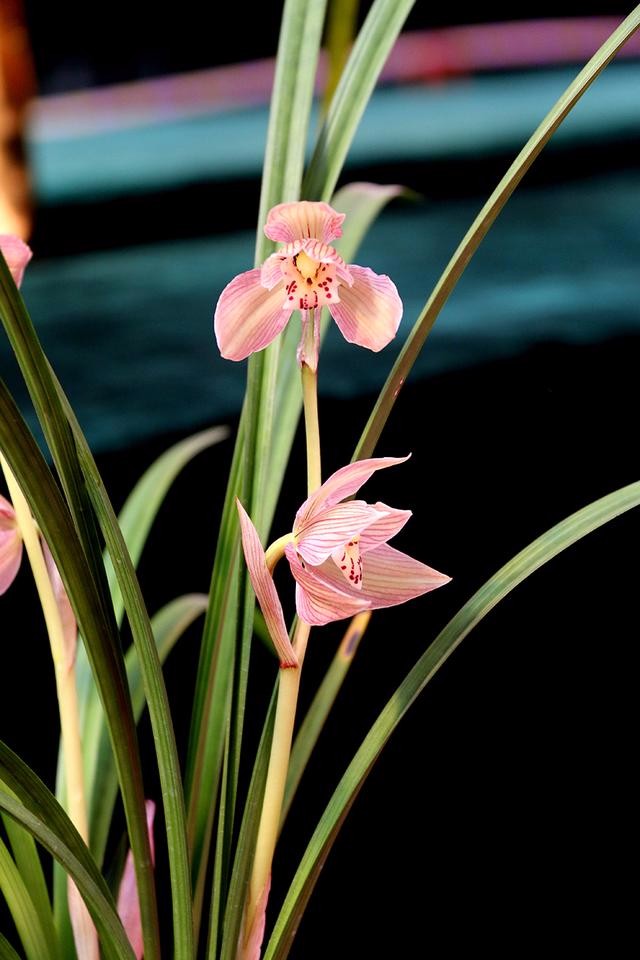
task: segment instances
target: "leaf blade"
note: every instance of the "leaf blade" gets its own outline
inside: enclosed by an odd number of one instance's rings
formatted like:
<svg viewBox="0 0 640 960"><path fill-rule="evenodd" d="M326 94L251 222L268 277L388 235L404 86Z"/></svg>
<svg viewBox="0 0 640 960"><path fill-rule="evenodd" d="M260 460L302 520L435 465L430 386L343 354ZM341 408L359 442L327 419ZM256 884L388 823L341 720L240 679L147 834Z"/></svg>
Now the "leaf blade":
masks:
<svg viewBox="0 0 640 960"><path fill-rule="evenodd" d="M437 636L392 696L365 738L336 789L311 839L292 882L264 955L264 960L283 960L287 957L304 908L310 896L323 864L342 824L376 760L400 721L430 680L475 626L506 596L520 583L539 568L592 531L640 504L640 481L618 490L588 505L554 526L509 561L474 594Z"/></svg>

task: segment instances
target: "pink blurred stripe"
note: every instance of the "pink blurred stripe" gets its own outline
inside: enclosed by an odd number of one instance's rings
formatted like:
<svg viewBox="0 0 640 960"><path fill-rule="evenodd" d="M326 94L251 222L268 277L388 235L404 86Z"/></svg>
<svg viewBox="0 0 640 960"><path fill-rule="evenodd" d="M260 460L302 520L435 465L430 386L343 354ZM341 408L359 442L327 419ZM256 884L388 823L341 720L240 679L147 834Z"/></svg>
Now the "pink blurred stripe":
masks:
<svg viewBox="0 0 640 960"><path fill-rule="evenodd" d="M269 101L275 61L271 58L187 73L40 98L31 107L32 135L39 139L69 137L207 114L216 111L261 105ZM620 23L616 17L598 16L593 17L548 19L464 26L412 32L401 35L383 71L382 81L386 83L427 82L474 72L585 62ZM636 34L622 48L617 57L627 58L640 56L640 34ZM324 57L320 64L318 86L322 85L325 69Z"/></svg>

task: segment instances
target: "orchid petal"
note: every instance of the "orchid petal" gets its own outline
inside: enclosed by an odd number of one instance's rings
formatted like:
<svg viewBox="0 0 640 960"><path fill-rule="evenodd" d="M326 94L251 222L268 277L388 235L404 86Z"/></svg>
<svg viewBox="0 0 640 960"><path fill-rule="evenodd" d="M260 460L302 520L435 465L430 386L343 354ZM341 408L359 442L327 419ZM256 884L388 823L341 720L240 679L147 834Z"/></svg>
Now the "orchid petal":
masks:
<svg viewBox="0 0 640 960"><path fill-rule="evenodd" d="M363 531L360 537L360 549L363 556L380 544L388 541L401 530L412 515L412 510L402 510L390 507L383 503L379 502L370 506L378 512L377 519Z"/></svg>
<svg viewBox="0 0 640 960"><path fill-rule="evenodd" d="M363 557L363 581L359 588L351 587L332 559L317 567L310 567L303 564L290 544L285 550L293 575L297 582L296 605L298 614L303 621L312 625L319 625L353 616L357 612L367 609L381 609L399 604L428 592L449 582L450 578L386 544L382 544Z"/></svg>
<svg viewBox="0 0 640 960"><path fill-rule="evenodd" d="M288 259L279 252L273 254L265 261L260 269L260 282L261 286L270 291L279 283L283 282L283 263Z"/></svg>
<svg viewBox="0 0 640 960"><path fill-rule="evenodd" d="M370 609L378 609L399 604L437 588L449 582L451 578L443 574L386 544L381 544L366 555L363 562L364 572L361 596L369 601Z"/></svg>
<svg viewBox="0 0 640 960"><path fill-rule="evenodd" d="M77 647L77 623L67 594L59 572L46 541L41 539L43 554L59 613L63 631L66 665L69 670L75 662Z"/></svg>
<svg viewBox="0 0 640 960"><path fill-rule="evenodd" d="M325 243L342 236L341 225L346 215L337 212L324 202L300 201L280 204L270 210L264 230L265 235L273 241L287 243L304 238L315 238Z"/></svg>
<svg viewBox="0 0 640 960"><path fill-rule="evenodd" d="M269 345L285 326L292 311L283 307L282 290L267 291L260 283L261 270L257 268L238 275L224 289L217 303L214 319L215 334L221 354L224 358L239 361Z"/></svg>
<svg viewBox="0 0 640 960"><path fill-rule="evenodd" d="M278 654L282 667L297 666L298 662L289 638L279 597L272 577L266 563L265 554L256 529L239 500L236 500L240 521L243 550L252 585L269 630L270 636Z"/></svg>
<svg viewBox="0 0 640 960"><path fill-rule="evenodd" d="M330 312L346 340L377 352L387 345L396 334L403 312L402 302L395 285L388 276L375 274L371 269L358 266L350 265L349 270L353 280L353 286L341 288L340 303L328 305Z"/></svg>
<svg viewBox="0 0 640 960"><path fill-rule="evenodd" d="M348 501L323 511L297 530L295 539L298 554L306 563L317 566L324 562L335 550L361 534L363 530L373 524L379 523L382 516L376 509L363 501Z"/></svg>
<svg viewBox="0 0 640 960"><path fill-rule="evenodd" d="M319 626L338 620L350 617L370 607L370 602L357 591L351 589L332 560L328 560L320 567L307 566L300 558L293 544L288 544L285 551L292 573L296 581L296 609L301 620L312 626Z"/></svg>
<svg viewBox="0 0 640 960"><path fill-rule="evenodd" d="M15 283L19 287L22 281L25 269L27 265L32 257L32 252L28 245L18 237L14 235L5 234L0 236L0 249L6 261Z"/></svg>
<svg viewBox="0 0 640 960"><path fill-rule="evenodd" d="M319 512L356 493L363 484L378 470L405 462L410 455L401 458L385 457L364 459L347 465L334 473L305 501L297 512L293 530L294 536Z"/></svg>
<svg viewBox="0 0 640 960"><path fill-rule="evenodd" d="M134 863L132 851L129 849L118 892L117 909L119 916L137 959L141 960L143 953L143 941L142 926ZM145 804L148 836L150 844L152 862L155 862L155 855L153 825L156 807L153 801L147 800Z"/></svg>
<svg viewBox="0 0 640 960"><path fill-rule="evenodd" d="M4 594L15 578L20 566L22 555L22 539L15 518L15 513L11 504L0 494L0 595Z"/></svg>

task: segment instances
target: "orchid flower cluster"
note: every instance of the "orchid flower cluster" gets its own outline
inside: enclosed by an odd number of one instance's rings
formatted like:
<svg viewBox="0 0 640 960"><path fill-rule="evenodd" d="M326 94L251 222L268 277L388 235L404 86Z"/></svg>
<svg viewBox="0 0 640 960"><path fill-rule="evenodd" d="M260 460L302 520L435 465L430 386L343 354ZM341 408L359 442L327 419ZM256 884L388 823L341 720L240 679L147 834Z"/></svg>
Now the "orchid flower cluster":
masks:
<svg viewBox="0 0 640 960"><path fill-rule="evenodd" d="M394 338L402 315L402 304L393 280L366 267L346 264L329 242L341 236L342 215L323 202L302 201L278 205L269 212L264 230L268 238L282 245L261 267L239 275L229 283L220 296L213 321L221 356L238 361L269 345L282 330L295 310L300 312L302 331L296 357L301 368L317 373L321 308L326 306L347 341L378 352ZM299 617L309 626L324 625L368 609L373 610L405 602L447 582L449 578L387 545L389 540L402 529L412 512L350 499L375 472L405 461L407 457L367 459L341 468L310 494L296 514L292 533L279 541L296 583L296 606ZM259 546L259 539L249 517L238 502L245 556L256 595L269 625L275 647L288 665L293 659L281 606L269 573L280 556L271 551L269 561Z"/></svg>
<svg viewBox="0 0 640 960"><path fill-rule="evenodd" d="M239 361L271 344L296 311L301 315L301 335L296 357L301 370L307 444L309 489L307 498L296 513L291 532L279 538L265 552L255 527L241 503L237 501L244 554L251 582L281 664L276 728L238 957L253 960L259 957L271 869L293 729L299 677L310 628L405 602L445 584L450 578L387 544L405 526L412 512L352 498L375 472L403 463L408 458L380 457L361 460L342 467L321 483L320 433L317 416L317 375L320 344L320 311L326 306L346 341L378 352L396 335L402 314L402 303L392 279L363 266L347 265L330 243L340 237L344 216L324 202L301 201L277 205L269 212L263 232L281 246L259 267L236 276L221 293L214 316L216 338L222 357ZM291 642L273 576L275 565L285 555L296 585L295 596L299 624Z"/></svg>

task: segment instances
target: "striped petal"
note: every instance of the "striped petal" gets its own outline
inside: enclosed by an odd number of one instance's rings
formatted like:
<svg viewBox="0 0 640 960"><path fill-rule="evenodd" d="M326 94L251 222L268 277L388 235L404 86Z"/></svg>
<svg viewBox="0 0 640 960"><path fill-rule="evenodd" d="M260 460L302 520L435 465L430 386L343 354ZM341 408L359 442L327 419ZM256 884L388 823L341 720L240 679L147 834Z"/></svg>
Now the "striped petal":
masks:
<svg viewBox="0 0 640 960"><path fill-rule="evenodd" d="M378 502L370 507L378 513L375 521L364 530L360 537L360 546L361 554L364 555L382 543L385 543L393 537L401 530L412 515L412 510L401 510L390 507L383 503Z"/></svg>
<svg viewBox="0 0 640 960"><path fill-rule="evenodd" d="M271 639L276 649L282 667L297 666L298 662L288 635L281 605L275 584L266 564L265 554L257 532L254 526L239 500L236 500L240 521L243 550L252 585L267 625Z"/></svg>
<svg viewBox="0 0 640 960"><path fill-rule="evenodd" d="M143 941L141 917L133 857L131 850L129 849L118 893L117 911L137 959L141 960L143 953ZM153 801L147 800L145 804L148 834L150 843L152 861L155 860L153 825L156 807Z"/></svg>
<svg viewBox="0 0 640 960"><path fill-rule="evenodd" d="M428 592L449 582L451 578L384 543L370 551L363 560L363 580L361 596L369 601L369 609L379 609L399 604Z"/></svg>
<svg viewBox="0 0 640 960"><path fill-rule="evenodd" d="M356 590L350 588L333 561L328 559L321 567L308 567L299 556L293 544L288 544L285 551L292 573L296 581L296 607L298 615L304 622L312 626L318 626L349 617L370 607L369 600Z"/></svg>
<svg viewBox="0 0 640 960"><path fill-rule="evenodd" d="M0 494L0 595L4 594L15 578L20 566L22 555L22 539L15 519L15 515L12 505Z"/></svg>
<svg viewBox="0 0 640 960"><path fill-rule="evenodd" d="M6 261L15 283L18 287L21 285L25 269L32 256L32 252L27 244L25 243L17 236L4 234L0 236L0 249Z"/></svg>
<svg viewBox="0 0 640 960"><path fill-rule="evenodd" d="M350 265L349 271L353 279L352 287L342 286L340 293L340 302L328 305L330 312L346 340L377 352L387 345L396 334L403 312L402 302L394 284L388 276L375 274L371 269Z"/></svg>
<svg viewBox="0 0 640 960"><path fill-rule="evenodd" d="M300 239L313 238L328 243L342 235L341 225L346 215L337 212L324 202L300 201L280 204L270 210L264 230L267 237L277 242L289 243Z"/></svg>
<svg viewBox="0 0 640 960"><path fill-rule="evenodd" d="M355 494L366 481L378 470L405 462L409 456L399 458L385 457L365 459L349 464L332 474L303 504L297 512L293 531L295 536L320 512Z"/></svg>
<svg viewBox="0 0 640 960"><path fill-rule="evenodd" d="M296 605L298 614L307 624L320 625L350 617L365 609L380 609L400 604L432 590L449 582L450 578L386 544L382 544L363 557L363 580L359 588L350 586L334 562L330 559L318 567L306 566L297 554L293 545L287 546L286 553L293 575L297 582Z"/></svg>
<svg viewBox="0 0 640 960"><path fill-rule="evenodd" d="M362 501L348 501L323 511L312 518L296 532L296 544L298 553L306 563L317 566L323 563L335 550L362 533L367 527L380 521L381 515L375 508Z"/></svg>
<svg viewBox="0 0 640 960"><path fill-rule="evenodd" d="M239 361L269 345L282 330L290 317L292 310L283 307L283 291L277 287L269 292L260 283L261 270L257 268L236 276L224 289L217 303L214 319L214 329L219 349L223 358Z"/></svg>
<svg viewBox="0 0 640 960"><path fill-rule="evenodd" d="M260 282L263 287L270 291L276 286L283 281L283 266L288 258L279 252L273 254L265 261L260 269ZM284 290L282 296L284 301Z"/></svg>

